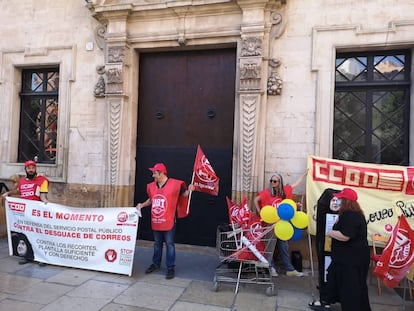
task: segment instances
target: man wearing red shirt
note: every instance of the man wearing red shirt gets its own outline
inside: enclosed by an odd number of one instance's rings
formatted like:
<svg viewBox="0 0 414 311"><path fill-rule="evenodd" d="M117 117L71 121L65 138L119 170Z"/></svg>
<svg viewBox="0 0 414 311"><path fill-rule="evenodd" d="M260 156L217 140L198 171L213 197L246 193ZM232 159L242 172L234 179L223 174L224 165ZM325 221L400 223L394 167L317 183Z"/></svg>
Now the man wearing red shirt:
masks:
<svg viewBox="0 0 414 311"><path fill-rule="evenodd" d="M36 162L32 160L27 160L25 164L26 177L20 178L17 185L17 188L6 192L2 195L3 198L15 194L19 194L20 197L24 199L40 201L44 202L46 205L48 202L47 195L49 182L47 178L41 175L38 175L36 169ZM19 264L25 264L33 260L27 258L22 258L19 260ZM43 263L39 263L39 265L44 265Z"/></svg>
<svg viewBox="0 0 414 311"><path fill-rule="evenodd" d="M146 271L146 273L152 273L160 268L162 256L163 242L166 244L166 262L167 270L166 279L172 279L175 275L175 250L174 239L177 214L181 206L187 207L189 192L194 190L194 186L189 184L189 189L187 189L185 182L180 180L168 177L166 166L162 163L157 163L153 167L148 169L152 172L153 181L147 185L147 189L148 199L142 203L138 203L136 207L140 209L144 207L151 206L151 225L154 237L154 247L153 262Z"/></svg>

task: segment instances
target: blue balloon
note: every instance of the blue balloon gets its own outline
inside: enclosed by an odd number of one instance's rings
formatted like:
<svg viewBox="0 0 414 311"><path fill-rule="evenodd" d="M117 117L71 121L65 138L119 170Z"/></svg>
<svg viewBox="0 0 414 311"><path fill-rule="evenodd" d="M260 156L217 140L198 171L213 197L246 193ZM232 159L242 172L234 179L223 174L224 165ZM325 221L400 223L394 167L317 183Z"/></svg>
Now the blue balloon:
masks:
<svg viewBox="0 0 414 311"><path fill-rule="evenodd" d="M282 219L288 221L293 217L295 212L294 208L290 204L286 203L283 203L279 205L277 209L278 216Z"/></svg>
<svg viewBox="0 0 414 311"><path fill-rule="evenodd" d="M292 228L294 228L294 232L292 238L289 240L293 241L297 241L301 240L303 232L303 230L301 229L299 229L295 227Z"/></svg>

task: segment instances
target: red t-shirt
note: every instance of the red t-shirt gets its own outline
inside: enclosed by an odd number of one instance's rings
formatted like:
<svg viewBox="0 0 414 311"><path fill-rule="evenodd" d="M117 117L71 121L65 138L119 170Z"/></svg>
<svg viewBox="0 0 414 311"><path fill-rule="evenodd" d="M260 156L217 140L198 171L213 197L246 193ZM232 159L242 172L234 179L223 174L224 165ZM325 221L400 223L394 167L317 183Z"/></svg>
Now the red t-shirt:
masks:
<svg viewBox="0 0 414 311"><path fill-rule="evenodd" d="M260 202L260 207L261 209L263 206L270 205L275 207L279 207L278 206L282 200L282 199L279 195L273 196L271 196L270 190L267 188L259 192ZM292 186L288 185L287 185L283 188L286 195L286 199L292 199L293 195L293 191Z"/></svg>
<svg viewBox="0 0 414 311"><path fill-rule="evenodd" d="M20 179L18 183L18 190L20 197L24 199L35 200L40 201L41 199L40 197L40 193L47 193L48 191L48 184L49 182L47 178L41 175L37 175L32 179L24 178L20 178Z"/></svg>

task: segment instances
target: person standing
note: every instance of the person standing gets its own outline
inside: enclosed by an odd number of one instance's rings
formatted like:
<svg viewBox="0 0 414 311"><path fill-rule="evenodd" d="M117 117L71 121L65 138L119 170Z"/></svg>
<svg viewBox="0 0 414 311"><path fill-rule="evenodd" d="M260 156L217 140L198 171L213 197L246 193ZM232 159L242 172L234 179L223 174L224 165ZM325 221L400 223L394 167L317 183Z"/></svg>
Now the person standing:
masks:
<svg viewBox="0 0 414 311"><path fill-rule="evenodd" d="M293 189L299 185L304 179L307 174L307 170L296 182L291 185L284 185L282 175L278 173L273 174L270 179L269 183L269 187L261 191L254 199L254 205L258 214L260 214L260 211L263 206L271 205L277 208L281 201L285 199L292 199L293 195ZM288 250L289 250L288 242L278 239L277 242L277 249L278 249L284 266L286 271L286 276L293 276L302 277L303 273L296 270L292 264L290 258ZM278 275L274 266L271 266L271 273L273 277Z"/></svg>
<svg viewBox="0 0 414 311"><path fill-rule="evenodd" d="M154 241L154 251L151 265L145 271L146 274L151 273L160 269L163 249L164 241L166 245L166 262L167 270L166 279L171 279L175 277L175 246L174 241L177 213L177 209L181 207L186 208L190 191L195 190L191 184L187 190L185 182L180 180L168 177L166 166L162 163L158 163L148 169L152 172L153 182L147 184L147 191L148 199L142 203L138 203L136 207L139 209L146 207L151 206L151 226L153 231Z"/></svg>
<svg viewBox="0 0 414 311"><path fill-rule="evenodd" d="M48 192L49 182L47 178L37 173L37 164L34 160L29 160L24 163L25 168L26 176L19 179L17 183L17 187L2 194L3 199L7 196L18 194L22 199L26 199L30 200L41 201L46 204L49 202L47 196ZM33 261L31 257L24 257L19 260L19 264L25 264L29 262ZM39 265L46 265L43 263L39 263Z"/></svg>
<svg viewBox="0 0 414 311"><path fill-rule="evenodd" d="M367 223L363 212L358 202L358 195L352 188L345 188L340 192L334 193L330 204L338 207L339 212L339 216L335 224L327 231L326 236L332 237L331 256L332 261L328 268L326 291L326 304L316 301L309 304L309 307L314 310L330 310L330 304L340 302L342 311L371 311L369 300L367 282L367 278L370 262L370 251L367 239Z"/></svg>

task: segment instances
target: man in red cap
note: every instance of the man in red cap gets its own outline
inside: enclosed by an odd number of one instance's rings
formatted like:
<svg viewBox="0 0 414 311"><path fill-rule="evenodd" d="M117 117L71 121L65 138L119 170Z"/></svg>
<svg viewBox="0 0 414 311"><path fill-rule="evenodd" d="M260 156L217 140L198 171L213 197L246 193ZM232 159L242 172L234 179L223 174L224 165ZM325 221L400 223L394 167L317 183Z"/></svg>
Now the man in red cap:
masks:
<svg viewBox="0 0 414 311"><path fill-rule="evenodd" d="M166 279L172 279L175 275L175 248L174 241L176 222L177 210L188 205L188 197L190 193L194 188L191 184L188 190L185 182L177 179L169 178L167 174L167 167L162 163L158 163L149 169L152 173L153 181L147 185L147 189L148 199L142 203L138 203L136 207L140 209L151 205L151 225L154 237L154 251L152 263L145 272L148 274L160 269L164 241L166 245L166 262L167 270Z"/></svg>
<svg viewBox="0 0 414 311"><path fill-rule="evenodd" d="M24 163L25 168L26 176L19 179L17 186L17 188L4 193L2 196L4 197L16 194L19 194L20 197L24 199L40 201L44 202L46 205L48 202L47 195L49 182L47 178L41 175L38 175L36 169L36 162L32 160L29 160ZM25 258L19 259L19 264L26 264L32 260Z"/></svg>

